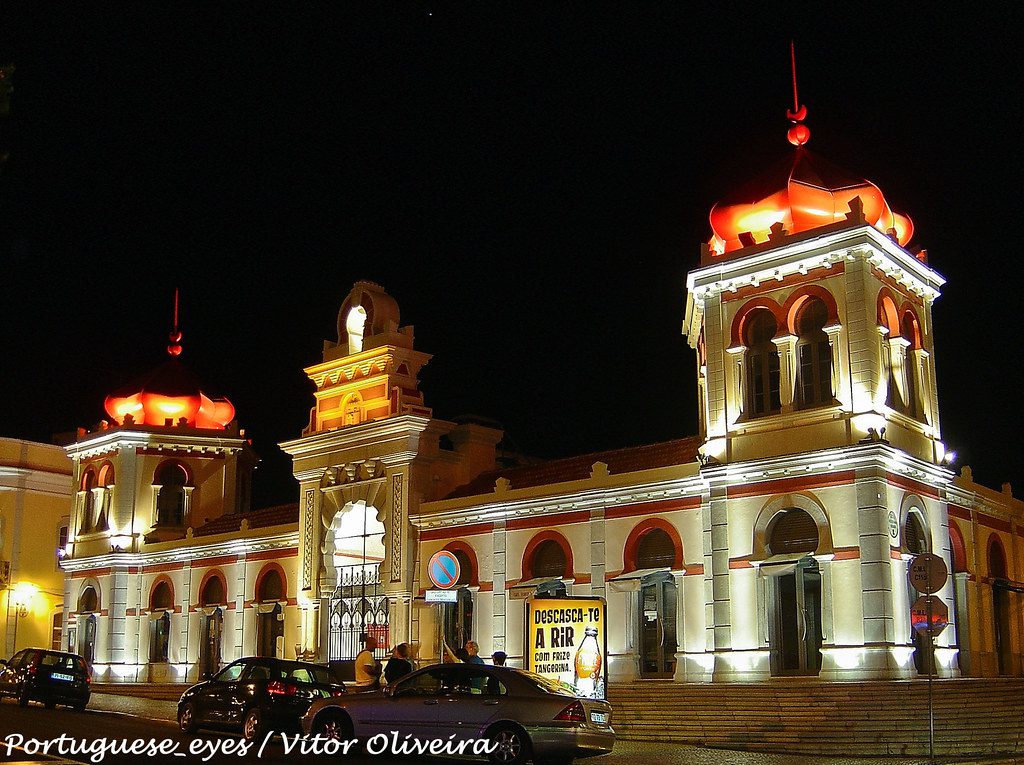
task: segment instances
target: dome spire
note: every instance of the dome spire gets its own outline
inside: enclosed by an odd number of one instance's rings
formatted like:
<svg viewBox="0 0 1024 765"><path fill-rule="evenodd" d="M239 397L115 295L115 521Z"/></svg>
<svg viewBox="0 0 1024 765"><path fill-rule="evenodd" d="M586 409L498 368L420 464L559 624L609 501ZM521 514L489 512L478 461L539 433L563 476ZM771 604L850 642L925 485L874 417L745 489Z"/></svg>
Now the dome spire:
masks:
<svg viewBox="0 0 1024 765"><path fill-rule="evenodd" d="M169 342L167 348L168 354L173 357L179 356L182 352L182 346L180 342L182 338L182 334L179 329L179 289L176 287L174 297L173 322L173 328L169 335Z"/></svg>
<svg viewBox="0 0 1024 765"><path fill-rule="evenodd" d="M794 125L788 129L787 136L789 142L795 146L805 145L809 140L811 130L801 123L807 118L807 108L799 103L795 59L795 42L791 40L790 48L793 94L793 111L787 109L786 116Z"/></svg>

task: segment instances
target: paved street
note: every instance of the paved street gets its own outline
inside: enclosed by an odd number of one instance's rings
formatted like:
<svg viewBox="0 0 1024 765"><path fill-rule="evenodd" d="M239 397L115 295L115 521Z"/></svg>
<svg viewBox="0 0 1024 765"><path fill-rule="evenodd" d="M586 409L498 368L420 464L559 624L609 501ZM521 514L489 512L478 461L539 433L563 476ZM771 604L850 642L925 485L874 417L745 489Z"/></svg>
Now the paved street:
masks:
<svg viewBox="0 0 1024 765"><path fill-rule="evenodd" d="M87 711L79 713L64 709L49 710L35 704L23 709L11 700L0 700L0 762L89 762L89 753L67 758L32 753L16 748L8 750L7 742L14 733L23 736L26 743L31 739L48 740L64 734L90 743L100 738L119 739L167 740L167 747L176 745L179 753L160 756L108 755L102 762L119 765L144 761L155 764L264 762L269 764L293 762L299 757L307 763L337 763L337 757L286 754L281 743L275 740L259 758L253 750L245 756L223 751L235 749L241 740L235 736L204 733L195 737L181 735L172 720L174 703L109 695L95 694ZM826 758L737 752L676 745L619 742L613 754L591 761L596 765L803 765L812 762L827 765L908 765L922 761L913 759L845 758ZM441 759L420 757L398 758L388 755L375 756L361 755L345 759L353 765L381 765L385 763L444 763ZM203 747L198 753L188 754L190 747ZM988 763L1007 762L1012 760L975 760ZM216 756L209 756L213 747L219 752ZM966 762L962 760L945 760L940 762Z"/></svg>

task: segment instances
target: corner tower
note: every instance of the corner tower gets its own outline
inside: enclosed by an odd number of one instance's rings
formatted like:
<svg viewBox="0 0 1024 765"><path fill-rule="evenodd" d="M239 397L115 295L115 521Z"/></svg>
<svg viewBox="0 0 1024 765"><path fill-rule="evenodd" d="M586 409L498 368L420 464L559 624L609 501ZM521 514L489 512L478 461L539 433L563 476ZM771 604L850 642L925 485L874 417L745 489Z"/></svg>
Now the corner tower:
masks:
<svg viewBox="0 0 1024 765"><path fill-rule="evenodd" d="M68 542L61 554L65 572L65 620L68 648L109 669L113 678L129 677L138 671L141 597L140 573L149 553L176 555L169 550L192 536L192 531L218 517L249 510L251 477L258 459L235 419L235 409L227 399L212 395L181 359L181 335L176 325L167 348L168 358L155 369L108 395L104 405L109 418L90 431L79 429L76 440L64 448L73 463L74 498Z"/></svg>
<svg viewBox="0 0 1024 765"><path fill-rule="evenodd" d="M790 131L793 152L777 166L716 204L710 214L713 236L702 248L700 267L689 273L685 333L698 355L700 425L706 459L727 463L875 441L886 442L920 459L941 465L944 458L935 381L931 308L945 279L928 266L926 252L907 247L914 229L909 218L893 211L879 187L820 158L805 147L810 132L802 124Z"/></svg>

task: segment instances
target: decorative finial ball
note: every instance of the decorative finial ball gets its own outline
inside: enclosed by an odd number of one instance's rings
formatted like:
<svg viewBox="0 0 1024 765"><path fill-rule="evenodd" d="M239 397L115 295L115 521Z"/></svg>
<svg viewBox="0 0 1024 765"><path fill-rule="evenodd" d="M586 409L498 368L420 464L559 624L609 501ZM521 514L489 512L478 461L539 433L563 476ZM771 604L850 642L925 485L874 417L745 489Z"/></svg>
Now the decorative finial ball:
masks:
<svg viewBox="0 0 1024 765"><path fill-rule="evenodd" d="M175 330L169 333L169 342L167 349L168 354L172 356L179 356L182 352L182 348L180 341L182 338L182 332Z"/></svg>
<svg viewBox="0 0 1024 765"><path fill-rule="evenodd" d="M806 125L800 124L795 124L787 132L788 141L795 146L801 146L807 143L810 137L810 130Z"/></svg>

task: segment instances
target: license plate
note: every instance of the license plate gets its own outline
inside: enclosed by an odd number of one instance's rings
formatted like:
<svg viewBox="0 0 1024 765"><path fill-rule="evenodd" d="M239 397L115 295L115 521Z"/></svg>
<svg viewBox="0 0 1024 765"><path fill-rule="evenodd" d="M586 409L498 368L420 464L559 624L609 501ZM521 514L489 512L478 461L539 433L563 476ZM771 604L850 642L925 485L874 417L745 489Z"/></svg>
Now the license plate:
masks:
<svg viewBox="0 0 1024 765"><path fill-rule="evenodd" d="M595 712L591 712L590 716L592 721L593 722L599 724L606 724L608 721L608 715L605 713Z"/></svg>
<svg viewBox="0 0 1024 765"><path fill-rule="evenodd" d="M51 673L50 677L55 680L58 680L70 682L74 681L74 676L72 675L61 673Z"/></svg>

